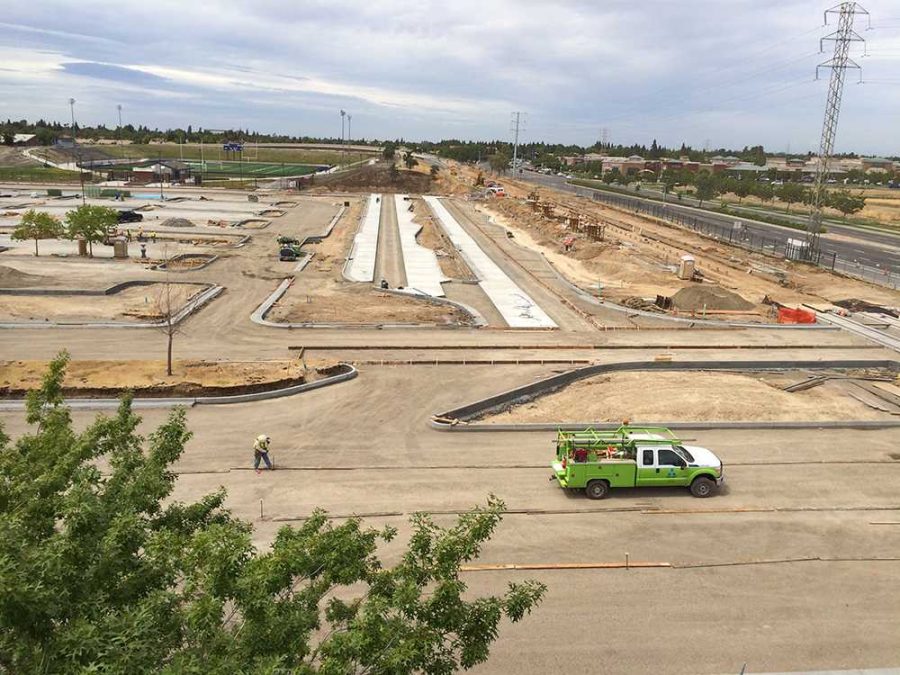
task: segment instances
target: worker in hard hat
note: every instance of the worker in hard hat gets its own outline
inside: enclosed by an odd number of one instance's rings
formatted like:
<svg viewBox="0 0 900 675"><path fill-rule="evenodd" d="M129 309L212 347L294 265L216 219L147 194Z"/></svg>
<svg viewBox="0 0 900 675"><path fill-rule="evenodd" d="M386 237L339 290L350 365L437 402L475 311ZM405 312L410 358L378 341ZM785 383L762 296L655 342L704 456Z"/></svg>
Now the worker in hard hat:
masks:
<svg viewBox="0 0 900 675"><path fill-rule="evenodd" d="M266 467L270 470L274 468L268 454L271 440L269 436L261 433L254 442L254 468L258 474L261 473L260 466L261 461L265 463Z"/></svg>

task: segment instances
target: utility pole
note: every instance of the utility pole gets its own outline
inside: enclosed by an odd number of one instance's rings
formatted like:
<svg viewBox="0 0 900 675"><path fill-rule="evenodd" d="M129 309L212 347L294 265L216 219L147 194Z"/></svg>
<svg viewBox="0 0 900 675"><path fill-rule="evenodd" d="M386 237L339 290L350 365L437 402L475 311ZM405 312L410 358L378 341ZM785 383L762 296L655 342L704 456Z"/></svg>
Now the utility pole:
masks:
<svg viewBox="0 0 900 675"><path fill-rule="evenodd" d="M352 116L348 112L347 117L347 142L346 144L348 154L349 152L349 148L351 144L351 128Z"/></svg>
<svg viewBox="0 0 900 675"><path fill-rule="evenodd" d="M122 105L118 103L117 107L118 117L118 124L120 130L122 126Z"/></svg>
<svg viewBox="0 0 900 675"><path fill-rule="evenodd" d="M828 163L833 152L846 72L848 68L860 69L859 65L849 58L849 50L852 42L866 42L853 29L854 21L857 14L869 16L869 12L856 2L842 2L824 13L825 25L828 24L829 14L838 14L838 25L836 31L820 39L820 52L824 51L823 47L826 40L834 42L834 50L832 58L816 66L816 79L821 68L830 68L831 72L813 191L813 206L807 226L807 259L814 262L818 260L820 253L819 247L822 228L822 212L826 199L826 186L828 178ZM869 29L872 24L869 18Z"/></svg>
<svg viewBox="0 0 900 675"><path fill-rule="evenodd" d="M513 175L516 175L517 171L518 149L520 128L525 124L525 113L517 111L512 113L511 114L511 130L514 134L514 151L512 163Z"/></svg>

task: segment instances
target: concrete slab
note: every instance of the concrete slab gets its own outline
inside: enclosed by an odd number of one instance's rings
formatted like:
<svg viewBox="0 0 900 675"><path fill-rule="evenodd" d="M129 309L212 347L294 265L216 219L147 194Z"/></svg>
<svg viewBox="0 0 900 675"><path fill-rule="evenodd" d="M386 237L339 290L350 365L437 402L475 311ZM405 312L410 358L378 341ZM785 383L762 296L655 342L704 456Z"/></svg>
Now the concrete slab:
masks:
<svg viewBox="0 0 900 675"><path fill-rule="evenodd" d="M374 278L381 211L380 194L372 194L369 198L365 214L352 246L345 274L349 280L361 282L372 282Z"/></svg>
<svg viewBox="0 0 900 675"><path fill-rule="evenodd" d="M444 297L445 293L441 283L448 280L443 274L434 251L419 244L416 240L417 233L421 230L421 226L413 222L413 212L409 211L409 202L405 201L406 195L394 195L397 218L400 236L400 241L407 281L406 289L435 297Z"/></svg>
<svg viewBox="0 0 900 675"><path fill-rule="evenodd" d="M425 196L425 200L430 206L450 238L479 280L479 284L497 308L510 327L515 328L554 328L559 327L531 297L508 277L504 271L500 268L462 227L443 205L437 197Z"/></svg>

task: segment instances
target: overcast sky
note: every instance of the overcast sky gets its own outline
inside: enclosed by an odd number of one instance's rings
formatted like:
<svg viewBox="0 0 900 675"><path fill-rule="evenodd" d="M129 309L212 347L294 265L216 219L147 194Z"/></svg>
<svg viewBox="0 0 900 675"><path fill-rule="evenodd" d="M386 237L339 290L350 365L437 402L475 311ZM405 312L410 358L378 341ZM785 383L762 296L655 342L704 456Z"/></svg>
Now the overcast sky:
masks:
<svg viewBox="0 0 900 675"><path fill-rule="evenodd" d="M830 3L806 0L585 0L555 1L303 0L294 3L272 0L120 2L5 0L0 20L0 118L69 120L68 98L75 97L78 122L116 124L116 104L122 104L125 123L164 127L245 128L309 136L340 135L340 108L351 112L353 137L510 139L510 111L528 113L522 139L591 144L606 127L611 141L739 147L761 143L771 150L800 152L817 148L829 71L815 82L815 64L830 57L818 53L818 40L837 26L822 27L822 12ZM861 18L857 24L870 53L853 52L863 69L864 84L849 70L837 142L838 150L900 155L900 4L895 0L868 0L873 30Z"/></svg>

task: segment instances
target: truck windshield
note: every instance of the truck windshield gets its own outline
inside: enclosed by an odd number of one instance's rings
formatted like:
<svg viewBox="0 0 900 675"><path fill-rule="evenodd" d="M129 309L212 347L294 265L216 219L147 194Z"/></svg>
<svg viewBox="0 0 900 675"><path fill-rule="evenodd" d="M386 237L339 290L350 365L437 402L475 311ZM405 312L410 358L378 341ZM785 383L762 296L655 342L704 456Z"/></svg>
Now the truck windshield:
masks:
<svg viewBox="0 0 900 675"><path fill-rule="evenodd" d="M679 445L680 446L674 446L674 449L686 459L688 463L692 463L695 461L693 457L690 452L685 449L684 447Z"/></svg>

